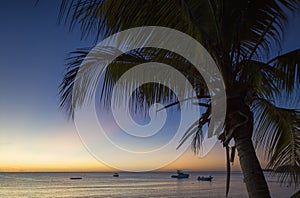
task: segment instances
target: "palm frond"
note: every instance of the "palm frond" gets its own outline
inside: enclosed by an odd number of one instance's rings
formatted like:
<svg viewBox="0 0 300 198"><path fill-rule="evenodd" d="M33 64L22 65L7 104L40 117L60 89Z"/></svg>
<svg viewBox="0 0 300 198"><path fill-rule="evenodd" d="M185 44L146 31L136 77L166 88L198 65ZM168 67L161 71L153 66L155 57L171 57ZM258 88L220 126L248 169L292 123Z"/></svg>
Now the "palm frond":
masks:
<svg viewBox="0 0 300 198"><path fill-rule="evenodd" d="M267 64L263 62L252 60L246 60L241 63L242 67L241 72L239 76L239 82L241 83L247 88L248 92L252 92L252 94L256 95L262 98L266 98L273 99L277 97L277 96L281 94L281 90L278 85L280 83L283 81L285 77L283 72L277 68Z"/></svg>
<svg viewBox="0 0 300 198"><path fill-rule="evenodd" d="M146 48L132 50L124 53L112 47L96 47L90 52L86 49L80 49L72 53L72 56L68 60L68 65L64 80L60 86L61 106L67 110L68 114L72 116L74 109L81 106L84 102L88 102L95 92L102 74L103 76L103 80L100 100L103 102L104 106L110 106L112 91L118 79L127 71L137 65L149 62L161 62L172 66L183 74L195 88L196 95L208 95L208 89L203 79L197 70L184 58L176 54L162 49ZM150 84L142 85L135 93L135 98L138 102L145 99L145 108L155 102L167 102L172 103L177 101L176 97L171 93L171 89L162 86ZM137 79L128 79L120 93L126 90L133 93L132 85L135 84ZM187 93L186 89L180 89L173 81L171 85L169 81L169 86L173 86L173 90L177 90L178 95L185 96ZM115 56L117 57L106 67L105 71L99 71L99 64L106 64L107 60ZM144 72L136 74L136 76L150 75ZM164 79L168 79L166 75ZM131 106L135 108L133 104Z"/></svg>
<svg viewBox="0 0 300 198"><path fill-rule="evenodd" d="M254 104L253 109L255 113L256 122L255 125L255 134L254 139L257 147L264 151L263 154L269 162L268 167L273 169L282 171L280 179L281 182L288 181L291 183L298 184L300 176L300 151L300 110L290 109L277 107L266 99L258 99Z"/></svg>
<svg viewBox="0 0 300 198"><path fill-rule="evenodd" d="M272 64L275 68L279 70L284 74L284 78L277 84L279 88L287 90L290 94L294 89L300 82L300 49L296 50L292 51L282 55L276 57L269 61L268 64Z"/></svg>
<svg viewBox="0 0 300 198"><path fill-rule="evenodd" d="M73 87L76 77L78 71L81 64L87 55L90 50L90 48L81 48L76 51L72 52L67 60L68 61L66 65L67 65L66 70L64 76L64 78L59 87L60 103L60 107L64 109L69 117L73 118L73 114L72 101Z"/></svg>
<svg viewBox="0 0 300 198"><path fill-rule="evenodd" d="M288 20L287 15L289 12L293 12L297 10L299 6L299 1L289 1L285 0L279 1L273 0L275 1L247 1L248 3L243 2L245 6L239 10L241 17L241 25L239 35L241 42L241 48L247 53L248 61L254 55L257 57L262 57L269 54L270 50L275 46L280 47L280 42L285 30L284 28Z"/></svg>
<svg viewBox="0 0 300 198"><path fill-rule="evenodd" d="M204 126L209 124L210 120L211 112L211 107L210 107L206 109L206 110L199 119L192 124L186 131L185 133L181 139L179 144L177 147L177 149L181 147L186 141L192 137L193 137L191 144L191 147L195 154L199 154L201 150L202 146L203 138L204 140L205 133L203 130L203 128Z"/></svg>
<svg viewBox="0 0 300 198"><path fill-rule="evenodd" d="M187 11L184 1L175 1L171 0L161 1L145 1L142 3L138 1L126 0L63 0L60 8L59 21L65 21L65 23L69 23L70 29L79 24L82 34L82 38L91 35L96 35L96 39L100 36L106 37L114 33L130 28L141 26L162 26L169 27L189 33L193 35L198 35L194 34L196 30L189 19L189 14Z"/></svg>
<svg viewBox="0 0 300 198"><path fill-rule="evenodd" d="M103 71L99 71L100 67L99 68L99 64L106 64L108 58L116 55L117 54L122 54L118 50L112 47L103 47L99 48L95 47L90 52L90 48L81 48L76 51L72 52L70 57L67 60L67 67L64 79L59 88L60 90L60 106L65 109L69 116L73 118L73 114L76 107L81 106L84 102L88 102L90 98L93 94L97 86L98 81ZM101 54L102 56L98 55Z"/></svg>

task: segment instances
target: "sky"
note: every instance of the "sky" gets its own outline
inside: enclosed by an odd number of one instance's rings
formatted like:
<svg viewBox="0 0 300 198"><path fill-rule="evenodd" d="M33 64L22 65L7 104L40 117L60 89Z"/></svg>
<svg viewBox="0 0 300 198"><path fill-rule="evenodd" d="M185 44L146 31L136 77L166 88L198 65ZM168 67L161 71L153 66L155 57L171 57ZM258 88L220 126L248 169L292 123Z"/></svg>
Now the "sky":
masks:
<svg viewBox="0 0 300 198"><path fill-rule="evenodd" d="M79 136L73 122L67 119L66 115L59 107L58 87L62 80L68 53L79 47L86 47L91 46L91 40L81 40L79 30L69 32L67 27L62 24L57 24L57 19L60 1L41 1L35 6L35 0L24 1L20 0L12 0L1 3L0 10L0 61L0 157L0 171L113 171L114 169L105 165L98 160L86 149ZM162 168L164 170L184 169L189 170L225 170L225 152L220 144L216 144L213 150L204 158L197 158L189 149L174 162ZM300 47L300 14L298 14L288 27L288 32L284 40L283 51L289 51ZM239 170L238 162L234 164L233 170Z"/></svg>

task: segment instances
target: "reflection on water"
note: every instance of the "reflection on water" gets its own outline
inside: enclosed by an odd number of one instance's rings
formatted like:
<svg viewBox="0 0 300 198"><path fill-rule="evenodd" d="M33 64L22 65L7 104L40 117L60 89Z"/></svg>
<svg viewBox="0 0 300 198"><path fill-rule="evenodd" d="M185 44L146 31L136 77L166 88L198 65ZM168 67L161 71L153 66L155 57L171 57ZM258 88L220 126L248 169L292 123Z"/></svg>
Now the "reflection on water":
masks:
<svg viewBox="0 0 300 198"><path fill-rule="evenodd" d="M0 198L11 197L129 197L206 197L210 197L214 198L225 197L225 172L190 172L190 179L176 179L169 177L173 174L169 172L135 173L121 173L119 177L112 177L113 173L0 173ZM232 172L231 183L229 197L238 197L240 198L247 197L246 189L243 182L242 174L239 172ZM267 177L268 183L273 197L286 197L296 190L289 187L279 185L274 178ZM211 174L214 178L212 182L200 181L196 180L198 176L207 176ZM69 177L82 177L82 180L70 180Z"/></svg>

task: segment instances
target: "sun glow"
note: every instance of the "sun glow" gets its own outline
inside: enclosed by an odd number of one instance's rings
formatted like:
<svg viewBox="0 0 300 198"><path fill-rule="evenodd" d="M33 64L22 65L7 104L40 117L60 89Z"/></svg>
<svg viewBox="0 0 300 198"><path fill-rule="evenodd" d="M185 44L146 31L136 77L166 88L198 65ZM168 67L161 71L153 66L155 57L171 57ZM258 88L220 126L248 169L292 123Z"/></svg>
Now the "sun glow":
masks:
<svg viewBox="0 0 300 198"><path fill-rule="evenodd" d="M52 171L113 171L114 169L102 163L94 158L87 150L82 143L74 128L51 129L47 130L44 134L48 136L43 135L16 137L10 137L11 143L9 144L2 144L0 148L0 153L1 157L0 162L0 172L29 172ZM221 146L217 144L211 152L204 158L198 158L188 149L183 155L173 162L159 170L174 170L178 169L193 170L223 170L225 166L225 158L223 154ZM135 162L128 162L128 165L133 167L137 165ZM144 162L140 162L138 165L141 166ZM164 153L162 155L156 157L164 157ZM17 144L13 142L15 140Z"/></svg>

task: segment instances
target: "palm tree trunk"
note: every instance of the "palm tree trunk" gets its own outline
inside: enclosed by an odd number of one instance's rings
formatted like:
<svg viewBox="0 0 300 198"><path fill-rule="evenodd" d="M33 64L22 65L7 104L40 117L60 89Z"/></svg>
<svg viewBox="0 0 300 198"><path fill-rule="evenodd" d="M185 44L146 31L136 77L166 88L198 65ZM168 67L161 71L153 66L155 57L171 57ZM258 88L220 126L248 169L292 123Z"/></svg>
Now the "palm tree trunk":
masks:
<svg viewBox="0 0 300 198"><path fill-rule="evenodd" d="M244 179L248 193L250 198L266 198L270 197L269 189L267 184L259 162L256 155L252 140L253 124L253 115L248 106L242 105L243 106L240 110L242 113L248 116L248 122L244 125L236 129L234 134L234 138L239 158L241 168L243 173Z"/></svg>

